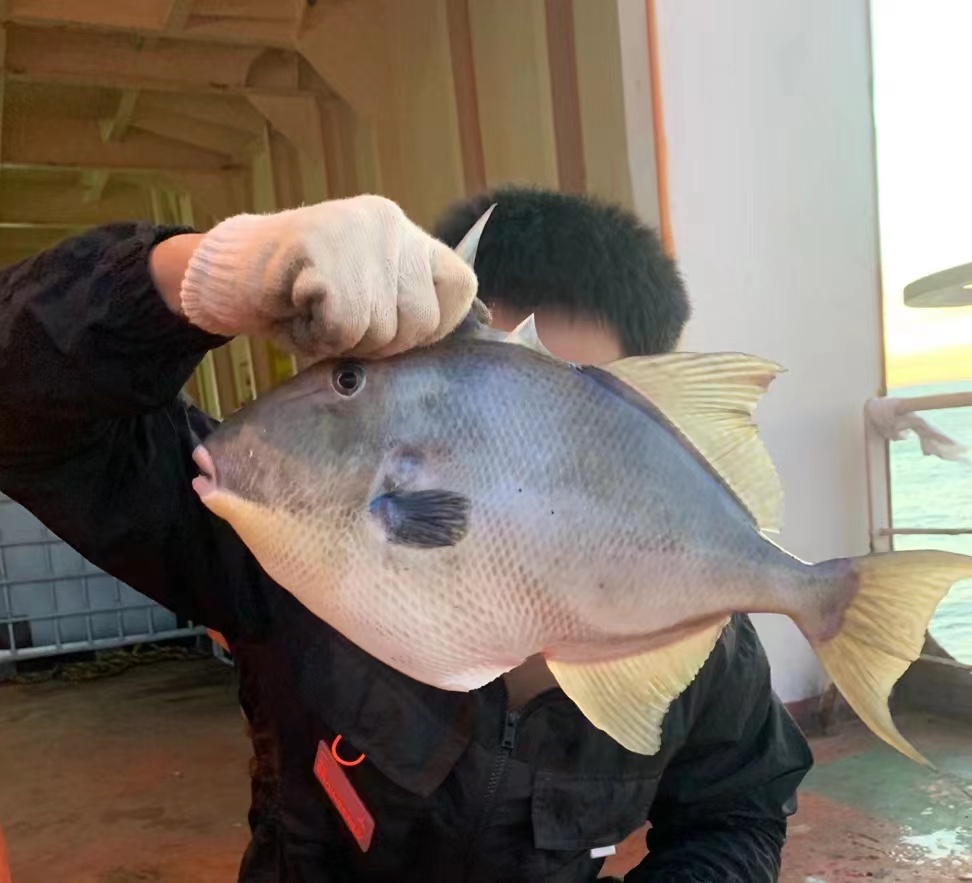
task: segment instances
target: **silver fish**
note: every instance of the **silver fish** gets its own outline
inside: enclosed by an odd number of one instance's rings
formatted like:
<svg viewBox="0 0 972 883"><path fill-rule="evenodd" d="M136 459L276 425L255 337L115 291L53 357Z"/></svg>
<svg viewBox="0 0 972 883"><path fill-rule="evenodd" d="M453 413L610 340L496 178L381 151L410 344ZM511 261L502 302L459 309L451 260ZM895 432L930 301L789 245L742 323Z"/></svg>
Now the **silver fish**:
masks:
<svg viewBox="0 0 972 883"><path fill-rule="evenodd" d="M195 453L202 474L194 483L204 504L231 524L269 575L313 612L370 654L413 678L444 690L472 691L541 653L555 679L591 722L631 751L653 755L659 748L662 721L672 701L693 681L734 612L774 612L789 615L811 642L827 671L857 713L880 737L916 761L928 763L897 731L888 709L888 692L918 655L933 610L955 581L972 577L972 557L934 551L903 552L805 564L766 537L781 526L782 487L753 422L754 408L781 367L740 354L678 354L626 359L604 366L572 366L544 351L531 319L509 336L489 329L474 312L453 335L433 347L372 363L342 360L319 363L227 420ZM485 217L458 249L472 264Z"/></svg>

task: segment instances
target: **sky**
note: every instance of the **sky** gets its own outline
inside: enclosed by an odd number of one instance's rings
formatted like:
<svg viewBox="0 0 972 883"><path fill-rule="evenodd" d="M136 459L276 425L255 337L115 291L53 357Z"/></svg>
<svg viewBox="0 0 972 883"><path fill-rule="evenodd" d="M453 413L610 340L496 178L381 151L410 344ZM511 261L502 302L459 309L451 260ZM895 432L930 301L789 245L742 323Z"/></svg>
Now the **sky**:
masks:
<svg viewBox="0 0 972 883"><path fill-rule="evenodd" d="M972 263L972 0L871 0L879 210L888 384L890 388L972 378L972 307L916 310L903 306L903 286L922 276L961 264Z"/></svg>

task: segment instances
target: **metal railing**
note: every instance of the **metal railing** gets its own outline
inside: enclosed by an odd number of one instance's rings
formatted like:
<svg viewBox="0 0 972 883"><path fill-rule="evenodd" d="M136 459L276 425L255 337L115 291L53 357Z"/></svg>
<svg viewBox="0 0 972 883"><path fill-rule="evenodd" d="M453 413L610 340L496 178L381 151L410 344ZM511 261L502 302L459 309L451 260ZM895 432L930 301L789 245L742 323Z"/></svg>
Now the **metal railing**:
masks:
<svg viewBox="0 0 972 883"><path fill-rule="evenodd" d="M865 414L865 429L871 546L873 551L889 551L893 545L893 536L955 536L972 535L972 524L942 527L899 526L894 524L891 497L891 484L889 446L892 442L888 442L877 433L870 421ZM939 411L961 408L972 408L972 391L905 398L913 412Z"/></svg>
<svg viewBox="0 0 972 883"><path fill-rule="evenodd" d="M871 547L876 553L894 549L894 537L951 537L972 536L972 524L933 526L896 525L893 511L890 446L896 443L881 437L865 413L865 428ZM940 411L972 407L972 391L901 398L912 412ZM943 656L923 653L919 659L936 665L971 672L972 666L951 658L943 647Z"/></svg>

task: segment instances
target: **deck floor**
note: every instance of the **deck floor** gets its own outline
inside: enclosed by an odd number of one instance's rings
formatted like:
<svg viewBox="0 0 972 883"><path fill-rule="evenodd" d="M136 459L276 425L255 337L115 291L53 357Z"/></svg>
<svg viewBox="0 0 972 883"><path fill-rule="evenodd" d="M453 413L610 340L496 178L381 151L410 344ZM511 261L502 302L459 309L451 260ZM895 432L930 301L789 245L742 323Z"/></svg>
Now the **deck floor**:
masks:
<svg viewBox="0 0 972 883"><path fill-rule="evenodd" d="M211 883L233 881L246 838L248 750L228 668L213 660L162 663L135 669L115 677L78 684L52 682L27 686L0 685L0 823L6 832L14 883ZM784 883L839 883L862 880L901 881L972 880L972 728L914 716L901 727L939 767L937 774L908 762L855 725L813 744L818 763L801 794L799 812L791 823L783 875ZM637 860L638 846L618 857Z"/></svg>

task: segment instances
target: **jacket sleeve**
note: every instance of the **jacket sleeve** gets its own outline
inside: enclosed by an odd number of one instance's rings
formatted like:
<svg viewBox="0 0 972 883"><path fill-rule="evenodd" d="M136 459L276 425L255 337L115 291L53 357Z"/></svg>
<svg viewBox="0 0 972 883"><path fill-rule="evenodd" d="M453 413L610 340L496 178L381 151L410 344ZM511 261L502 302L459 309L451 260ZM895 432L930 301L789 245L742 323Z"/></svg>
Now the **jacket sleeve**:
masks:
<svg viewBox="0 0 972 883"><path fill-rule="evenodd" d="M0 490L22 505L92 563L184 617L235 637L247 617L257 621L260 613L253 599L242 597L240 587L256 586L256 566L234 533L200 504L191 489L193 441L211 427L208 418L181 399L180 391L203 354L224 341L197 330L171 312L153 286L148 263L152 248L163 239L187 230L132 223L100 227L0 271Z"/></svg>
<svg viewBox="0 0 972 883"><path fill-rule="evenodd" d="M807 741L772 690L768 660L749 617L737 616L700 674L685 712L689 717L689 735L664 772L649 818L648 857L624 879L638 883L768 883L778 880L787 819L796 809L796 789L813 764Z"/></svg>

